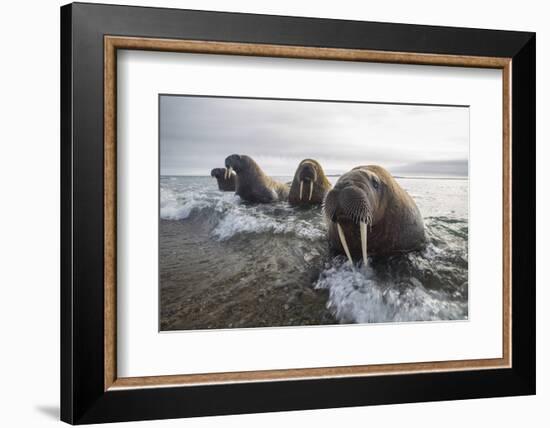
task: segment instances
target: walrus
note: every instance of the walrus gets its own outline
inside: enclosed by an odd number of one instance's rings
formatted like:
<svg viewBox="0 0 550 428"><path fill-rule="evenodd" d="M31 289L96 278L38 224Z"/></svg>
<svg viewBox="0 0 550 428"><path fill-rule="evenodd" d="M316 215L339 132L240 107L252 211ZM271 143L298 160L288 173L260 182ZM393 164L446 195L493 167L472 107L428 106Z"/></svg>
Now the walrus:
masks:
<svg viewBox="0 0 550 428"><path fill-rule="evenodd" d="M366 266L368 255L392 255L422 249L425 242L424 224L420 211L411 197L396 181L385 168L374 165L356 167L339 178L333 189L326 194L323 211L328 224L328 236L330 249L334 253L345 254L353 265L353 260L362 259Z"/></svg>
<svg viewBox="0 0 550 428"><path fill-rule="evenodd" d="M227 168L214 168L211 172L211 176L217 179L218 186L219 190L224 191L235 191L235 174L231 173L229 174Z"/></svg>
<svg viewBox="0 0 550 428"><path fill-rule="evenodd" d="M236 172L235 193L245 201L257 203L267 203L284 200L288 199L289 187L287 184L281 183L266 175L255 161L251 157L244 155L232 154L225 159L225 165L231 175L232 171Z"/></svg>
<svg viewBox="0 0 550 428"><path fill-rule="evenodd" d="M320 164L316 160L310 159L305 159L300 162L294 176L288 198L289 203L296 206L319 205L323 202L325 195L332 187L326 176Z"/></svg>

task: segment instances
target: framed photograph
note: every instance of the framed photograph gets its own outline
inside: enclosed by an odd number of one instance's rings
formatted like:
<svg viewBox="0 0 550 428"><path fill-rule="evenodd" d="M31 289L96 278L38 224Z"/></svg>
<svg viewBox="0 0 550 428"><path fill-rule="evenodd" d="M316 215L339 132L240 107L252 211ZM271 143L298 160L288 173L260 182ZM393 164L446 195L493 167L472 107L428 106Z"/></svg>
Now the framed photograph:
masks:
<svg viewBox="0 0 550 428"><path fill-rule="evenodd" d="M61 361L61 418L75 424L535 394L535 37L534 33L75 3L61 8L61 187L62 202Z"/></svg>

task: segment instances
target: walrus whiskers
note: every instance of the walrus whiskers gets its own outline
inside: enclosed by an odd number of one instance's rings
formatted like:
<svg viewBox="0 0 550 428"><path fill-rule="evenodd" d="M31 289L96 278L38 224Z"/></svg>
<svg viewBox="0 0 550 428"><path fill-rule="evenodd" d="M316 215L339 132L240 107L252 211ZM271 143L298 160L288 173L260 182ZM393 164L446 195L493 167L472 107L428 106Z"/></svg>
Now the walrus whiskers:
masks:
<svg viewBox="0 0 550 428"><path fill-rule="evenodd" d="M366 222L362 221L361 220L360 225L361 245L363 261L365 267L367 264L367 226Z"/></svg>
<svg viewBox="0 0 550 428"><path fill-rule="evenodd" d="M313 192L313 183L314 182L310 181L310 188L309 197L308 201L311 201L312 196Z"/></svg>
<svg viewBox="0 0 550 428"><path fill-rule="evenodd" d="M300 201L302 200L303 188L303 180L300 181L300 186L299 197Z"/></svg>
<svg viewBox="0 0 550 428"><path fill-rule="evenodd" d="M336 223L339 236L340 240L345 252L347 257L353 267L353 262L346 240L345 235L339 223Z"/></svg>

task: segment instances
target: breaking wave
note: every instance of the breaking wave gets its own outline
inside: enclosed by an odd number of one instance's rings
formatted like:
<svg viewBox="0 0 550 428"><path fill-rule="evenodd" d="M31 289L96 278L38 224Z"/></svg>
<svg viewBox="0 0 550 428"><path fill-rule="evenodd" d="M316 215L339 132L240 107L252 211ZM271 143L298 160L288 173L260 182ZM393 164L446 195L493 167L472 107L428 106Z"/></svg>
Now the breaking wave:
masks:
<svg viewBox="0 0 550 428"><path fill-rule="evenodd" d="M323 238L324 233L313 225L305 221L299 220L288 224L288 217L281 219L274 219L262 213L248 214L239 213L237 209L226 214L220 221L213 231L213 235L221 240L225 240L242 233L262 233L285 234L293 234L301 238L312 240Z"/></svg>
<svg viewBox="0 0 550 428"><path fill-rule="evenodd" d="M181 191L174 190L163 186L160 193L160 218L166 220L183 220L202 217L204 221L214 225L211 231L211 236L220 240L228 240L240 234L259 234L263 233L280 234L293 234L298 237L310 240L321 240L325 234L324 226L320 218L311 220L300 218L290 206L284 202L266 205L252 205L244 203L239 197L232 193L206 189L197 189Z"/></svg>
<svg viewBox="0 0 550 428"><path fill-rule="evenodd" d="M188 218L193 210L205 208L209 205L205 195L197 194L193 192L185 192L179 195L175 192L166 188L161 188L160 199L160 215L162 219L173 220L182 220Z"/></svg>
<svg viewBox="0 0 550 428"><path fill-rule="evenodd" d="M341 323L401 322L410 321L462 320L468 319L468 250L467 245L468 227L466 221L445 217L430 217L425 219L427 244L424 250L391 257L370 257L367 266L354 267L342 257L337 257L327 263L314 286L318 289L328 290L329 296L327 307Z"/></svg>

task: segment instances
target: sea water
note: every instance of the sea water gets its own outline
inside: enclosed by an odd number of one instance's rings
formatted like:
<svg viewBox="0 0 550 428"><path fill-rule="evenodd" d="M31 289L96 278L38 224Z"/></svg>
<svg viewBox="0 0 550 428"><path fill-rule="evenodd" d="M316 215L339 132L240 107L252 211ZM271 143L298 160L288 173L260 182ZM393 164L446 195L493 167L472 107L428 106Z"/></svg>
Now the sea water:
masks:
<svg viewBox="0 0 550 428"><path fill-rule="evenodd" d="M248 204L233 193L219 191L215 179L207 177L162 176L160 180L159 267L160 275L160 330L291 326L351 323L463 320L468 318L468 179L396 178L401 186L413 197L423 215L428 243L424 250L393 257L370 257L366 267L359 263L353 266L342 256L330 256L326 235L327 227L320 208L299 209L282 202L270 204ZM293 177L277 177L280 181L289 182ZM334 185L338 177L328 177Z"/></svg>

